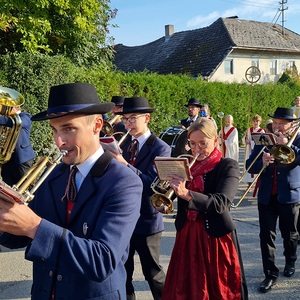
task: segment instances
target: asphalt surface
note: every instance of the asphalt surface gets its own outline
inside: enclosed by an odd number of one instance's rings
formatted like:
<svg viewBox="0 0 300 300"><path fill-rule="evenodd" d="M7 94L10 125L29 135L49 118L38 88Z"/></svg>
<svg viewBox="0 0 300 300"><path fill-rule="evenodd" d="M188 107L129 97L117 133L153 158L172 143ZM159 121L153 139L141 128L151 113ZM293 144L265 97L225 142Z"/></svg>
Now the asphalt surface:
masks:
<svg viewBox="0 0 300 300"><path fill-rule="evenodd" d="M256 200L249 191L249 193L237 208L230 210L237 228L238 237L240 244L249 292L249 299L256 300L264 299L267 300L291 300L300 299L300 260L296 262L296 271L293 277L287 278L282 275L284 264L282 238L278 232L276 243L277 250L276 261L281 272L276 284L269 293L264 294L258 293L258 287L260 283L264 278L262 267L259 243L259 236L258 217ZM17 300L29 300L32 280L31 263L24 259L24 249L16 251L9 250L2 247L0 254L0 300L12 299ZM174 243L175 235L174 220L173 215L164 216L165 230L162 237L160 262L166 272ZM148 286L143 277L138 257L136 257L136 265L134 277L134 282L137 299L144 300L149 300L153 299ZM235 201L237 202L246 189L246 184L241 183ZM240 153L240 166L242 166L243 158L243 150Z"/></svg>

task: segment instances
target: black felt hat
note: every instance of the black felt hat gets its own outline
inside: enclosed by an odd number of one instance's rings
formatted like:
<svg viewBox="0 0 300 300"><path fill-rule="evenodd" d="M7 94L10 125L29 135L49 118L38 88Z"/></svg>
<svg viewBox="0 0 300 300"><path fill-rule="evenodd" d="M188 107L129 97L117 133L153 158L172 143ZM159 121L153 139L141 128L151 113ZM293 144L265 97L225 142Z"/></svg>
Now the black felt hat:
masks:
<svg viewBox="0 0 300 300"><path fill-rule="evenodd" d="M185 107L189 107L187 106L192 105L199 107L203 107L202 106L197 99L193 98L191 98L190 100L189 98L188 104L185 105Z"/></svg>
<svg viewBox="0 0 300 300"><path fill-rule="evenodd" d="M138 113L150 113L156 110L156 108L153 108L149 107L148 101L146 98L140 97L133 97L129 98L125 98L123 106L123 111L121 112L119 112L115 113L121 115L123 114L140 112Z"/></svg>
<svg viewBox="0 0 300 300"><path fill-rule="evenodd" d="M94 86L88 83L72 83L68 84L65 84L54 86L50 88L50 92L48 100L48 109L31 117L33 121L37 121L51 119L60 117L72 114L83 114L87 115L96 114L104 114L112 110L115 104L111 102L101 103Z"/></svg>
<svg viewBox="0 0 300 300"><path fill-rule="evenodd" d="M113 96L111 102L115 103L116 106L123 106L125 97L121 96Z"/></svg>
<svg viewBox="0 0 300 300"><path fill-rule="evenodd" d="M277 107L273 115L268 115L272 118L279 119L283 119L291 121L300 119L298 117L297 119L293 113L293 109L289 108L285 108Z"/></svg>

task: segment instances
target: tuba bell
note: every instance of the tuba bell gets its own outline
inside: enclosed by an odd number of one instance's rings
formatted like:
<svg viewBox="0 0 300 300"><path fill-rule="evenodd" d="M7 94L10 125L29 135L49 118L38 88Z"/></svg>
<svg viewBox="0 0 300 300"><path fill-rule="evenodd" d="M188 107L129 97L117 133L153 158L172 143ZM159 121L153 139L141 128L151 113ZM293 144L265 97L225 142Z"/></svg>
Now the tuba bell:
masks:
<svg viewBox="0 0 300 300"><path fill-rule="evenodd" d="M24 97L20 93L15 90L5 87L0 87L0 115L10 118L12 123L12 128L4 125L0 125L0 164L3 164L10 160L12 154L14 150L21 130L21 126L22 122L20 116L13 112L14 107L20 106L24 104Z"/></svg>

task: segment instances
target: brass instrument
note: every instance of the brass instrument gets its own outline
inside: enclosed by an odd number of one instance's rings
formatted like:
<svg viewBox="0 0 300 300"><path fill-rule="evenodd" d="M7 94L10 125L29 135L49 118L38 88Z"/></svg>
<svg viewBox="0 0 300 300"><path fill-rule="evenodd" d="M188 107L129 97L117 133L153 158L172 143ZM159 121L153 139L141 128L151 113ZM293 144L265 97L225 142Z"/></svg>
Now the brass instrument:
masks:
<svg viewBox="0 0 300 300"><path fill-rule="evenodd" d="M121 115L115 115L115 116L107 121L104 120L102 129L101 130L105 135L109 135L109 136L113 135L114 131L113 126L114 124L120 116Z"/></svg>
<svg viewBox="0 0 300 300"><path fill-rule="evenodd" d="M130 132L131 129L129 128L126 133L122 132L115 132L113 135L113 136L119 134L123 135L122 136L121 139L117 142L118 146L120 146L126 138Z"/></svg>
<svg viewBox="0 0 300 300"><path fill-rule="evenodd" d="M220 112L219 111L218 116L220 119L220 128L221 128L220 130L222 138L221 139L221 149L222 157L224 157L225 153L224 153L223 138L223 125L222 121L223 122L222 120L224 116L224 112Z"/></svg>
<svg viewBox="0 0 300 300"><path fill-rule="evenodd" d="M21 130L21 126L22 122L20 116L17 114L12 114L12 111L15 107L23 105L25 100L23 96L15 90L8 88L4 87L0 87L0 115L10 118L12 123L12 127L8 127L4 125L0 125L0 164L3 164L10 160L12 154L14 150Z"/></svg>
<svg viewBox="0 0 300 300"><path fill-rule="evenodd" d="M283 164L288 164L292 163L295 159L295 153L291 146L298 134L300 129L300 126L298 126L296 130L295 128L294 131L287 145L277 144L279 145L274 145L270 150L270 152L275 159L276 160L280 163Z"/></svg>
<svg viewBox="0 0 300 300"><path fill-rule="evenodd" d="M287 145L284 145L280 144L272 146L270 150L271 155L273 156L275 160L282 164L289 164L293 162L295 160L296 156L294 151L291 147L300 129L299 125L298 128L294 130L294 131ZM249 191L256 182L262 173L269 164L264 164L262 168L258 174L255 177L252 182L237 203L236 205L232 203L231 207L235 208L238 207L248 193ZM255 158L252 163L247 170L251 169L250 168L253 164L258 158L265 148L263 148L260 152Z"/></svg>
<svg viewBox="0 0 300 300"><path fill-rule="evenodd" d="M156 178L151 185L151 188L154 193L151 197L150 200L153 207L160 212L165 214L169 214L173 212L174 208L173 201L175 201L177 197L175 193L174 189L170 188L169 185L169 181L162 181L158 178ZM191 168L196 161L199 155L199 153L197 153L194 158L192 155L188 154L183 154L179 156L178 157L178 158L183 157L192 157L193 159L191 163L189 164L189 168ZM165 193L158 191L158 189L165 192Z"/></svg>
<svg viewBox="0 0 300 300"><path fill-rule="evenodd" d="M67 154L67 151L61 151L59 155L51 162L48 157L44 157L39 160L16 184L11 187L4 183L0 181L0 189L8 191L9 192L5 194L9 194L14 195L14 198L18 199L18 202L21 202L25 204L32 200L34 197L34 193L43 182L53 170L57 164L59 164L63 156ZM30 190L28 189L31 185L32 187Z"/></svg>
<svg viewBox="0 0 300 300"><path fill-rule="evenodd" d="M260 156L264 151L266 147L267 146L264 146L257 155L249 166L244 172L239 180L239 183L242 182L243 179L248 172L251 168L255 162Z"/></svg>

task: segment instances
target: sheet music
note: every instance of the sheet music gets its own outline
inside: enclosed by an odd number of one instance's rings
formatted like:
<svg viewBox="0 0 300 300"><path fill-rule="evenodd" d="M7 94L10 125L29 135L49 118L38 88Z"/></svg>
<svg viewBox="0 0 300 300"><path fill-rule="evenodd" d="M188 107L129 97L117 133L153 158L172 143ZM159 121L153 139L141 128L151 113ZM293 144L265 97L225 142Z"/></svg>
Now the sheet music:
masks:
<svg viewBox="0 0 300 300"><path fill-rule="evenodd" d="M154 161L157 171L159 179L163 181L167 181L171 180L171 175L176 175L188 181L192 179L192 176L190 172L188 158L180 158L156 157Z"/></svg>

